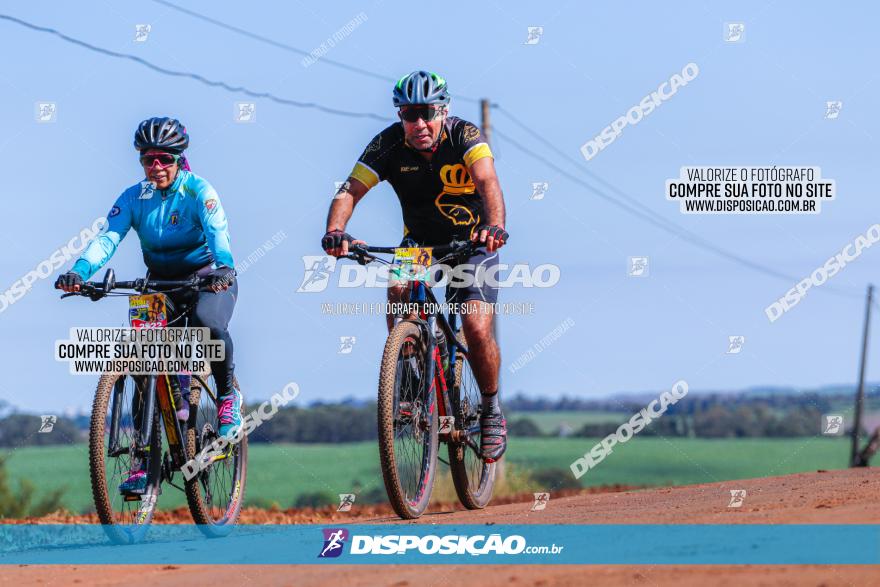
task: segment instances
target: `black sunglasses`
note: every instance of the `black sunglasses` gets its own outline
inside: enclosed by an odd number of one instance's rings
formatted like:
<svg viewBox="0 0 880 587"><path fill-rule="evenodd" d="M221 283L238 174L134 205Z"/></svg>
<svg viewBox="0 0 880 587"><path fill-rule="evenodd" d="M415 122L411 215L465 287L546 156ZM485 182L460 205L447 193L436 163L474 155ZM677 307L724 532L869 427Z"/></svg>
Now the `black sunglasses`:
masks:
<svg viewBox="0 0 880 587"><path fill-rule="evenodd" d="M429 122L434 120L441 116L445 109L440 107L419 107L415 108L404 108L399 111L401 119L407 122L415 122L421 119Z"/></svg>

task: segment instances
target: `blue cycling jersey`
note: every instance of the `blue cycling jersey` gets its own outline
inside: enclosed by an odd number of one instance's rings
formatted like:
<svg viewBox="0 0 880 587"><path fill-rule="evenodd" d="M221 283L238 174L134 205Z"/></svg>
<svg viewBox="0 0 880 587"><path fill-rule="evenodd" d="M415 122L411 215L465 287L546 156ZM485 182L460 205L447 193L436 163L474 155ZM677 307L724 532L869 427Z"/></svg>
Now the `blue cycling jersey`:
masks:
<svg viewBox="0 0 880 587"><path fill-rule="evenodd" d="M134 228L140 239L144 262L151 271L165 275L180 275L193 272L209 264L234 268L226 217L216 191L206 180L188 171L181 169L172 185L165 190L154 189L154 184L144 181L124 190L107 215L108 229L89 244L71 269L87 280L106 264L130 228Z"/></svg>

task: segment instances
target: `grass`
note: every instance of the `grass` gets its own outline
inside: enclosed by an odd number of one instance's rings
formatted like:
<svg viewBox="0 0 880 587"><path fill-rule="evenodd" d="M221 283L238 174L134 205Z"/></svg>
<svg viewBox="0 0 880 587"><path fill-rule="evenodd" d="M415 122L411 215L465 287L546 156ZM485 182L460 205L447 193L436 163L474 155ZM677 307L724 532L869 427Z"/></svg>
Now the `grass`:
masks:
<svg viewBox="0 0 880 587"><path fill-rule="evenodd" d="M510 421L515 421L519 419L528 419L533 421L544 434L555 434L563 422L572 428L575 433L588 423L592 424L608 422L621 423L629 419L631 413L615 412L567 411L546 411L540 412L519 411L511 413L509 417Z"/></svg>
<svg viewBox="0 0 880 587"><path fill-rule="evenodd" d="M635 485L675 485L779 475L823 469L838 469L847 467L849 438L744 439L718 440L639 437L617 447L603 462L579 479L583 486L618 484ZM247 502L267 505L274 502L283 508L289 507L304 493L323 493L334 498L337 493L380 494L384 490L378 463L378 452L375 442L330 445L254 444L249 447ZM66 487L64 502L68 509L77 512L92 509L86 445L28 447L12 451L6 466L11 482L27 477L37 484L38 494L59 487ZM528 479L530 472L551 469L570 474L569 464L589 450L599 439L575 438L512 438L508 453L508 491L531 491ZM167 509L186 504L183 494L173 487L165 485L158 506ZM450 483L440 480L437 498L451 494ZM440 463L441 477L448 477L445 464ZM441 456L445 457L445 447L441 447Z"/></svg>

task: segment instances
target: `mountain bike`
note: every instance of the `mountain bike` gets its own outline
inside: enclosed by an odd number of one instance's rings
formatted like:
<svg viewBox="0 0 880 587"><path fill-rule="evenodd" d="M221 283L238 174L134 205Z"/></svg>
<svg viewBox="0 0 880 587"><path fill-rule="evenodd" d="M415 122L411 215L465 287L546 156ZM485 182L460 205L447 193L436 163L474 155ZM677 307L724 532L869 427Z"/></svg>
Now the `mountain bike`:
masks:
<svg viewBox="0 0 880 587"><path fill-rule="evenodd" d="M408 305L398 316L386 342L381 363L378 390L378 430L381 465L386 492L394 511L403 519L416 519L426 510L434 486L440 441L447 444L448 464L459 501L468 509L483 509L491 499L495 480L495 463L486 463L480 455L480 428L481 398L480 391L470 367L468 350L456 313L443 313L428 284L426 272L418 268L450 262L473 254L475 247L472 242L454 241L450 244L433 247L375 247L353 244L347 257L363 265L378 262L398 268L398 273L408 273ZM395 258L390 261L373 254L392 254Z"/></svg>
<svg viewBox="0 0 880 587"><path fill-rule="evenodd" d="M224 536L231 531L239 516L245 491L247 456L247 436L236 443L230 442L223 451L207 451L207 460L202 452L219 438L216 387L209 371L182 376L167 373L147 375L107 372L100 377L93 403L89 436L89 458L92 492L98 517L108 537L116 543L134 543L143 539L151 523L163 482L185 493L191 515L203 534L209 537ZM129 317L132 328L163 328L167 326L188 324L196 295L189 295L177 308L167 294L187 291L196 292L206 284L196 277L185 280L151 280L147 278L116 282L113 270L109 268L102 282L85 282L79 292L64 293L61 298L80 295L95 301L112 296L129 297ZM123 492L116 487L134 470L146 470L147 483L144 492ZM199 471L182 485L175 483L175 476L191 459L198 459ZM189 418L183 422L177 419L177 409L189 401Z"/></svg>

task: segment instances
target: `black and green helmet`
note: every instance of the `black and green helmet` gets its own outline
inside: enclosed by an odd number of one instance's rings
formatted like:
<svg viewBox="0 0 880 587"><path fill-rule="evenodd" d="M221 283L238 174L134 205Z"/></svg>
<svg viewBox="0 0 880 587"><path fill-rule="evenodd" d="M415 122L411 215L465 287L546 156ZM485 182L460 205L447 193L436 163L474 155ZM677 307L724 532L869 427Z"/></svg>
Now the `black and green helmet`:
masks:
<svg viewBox="0 0 880 587"><path fill-rule="evenodd" d="M421 70L411 73L401 78L396 84L393 91L393 103L395 107L399 107L411 105L445 105L450 103L450 97L445 79L434 73Z"/></svg>

